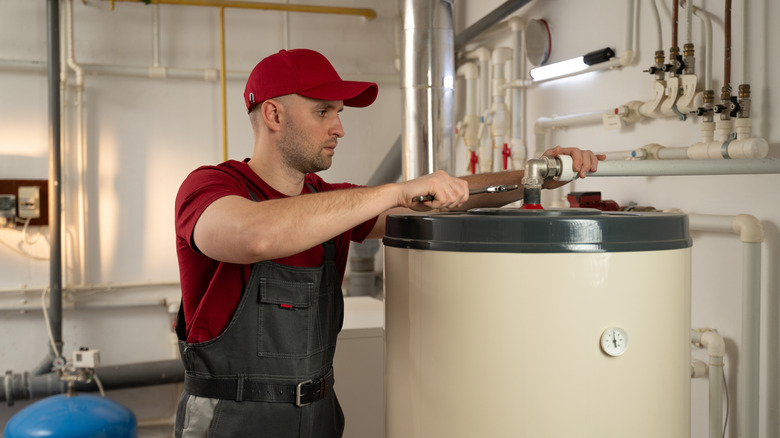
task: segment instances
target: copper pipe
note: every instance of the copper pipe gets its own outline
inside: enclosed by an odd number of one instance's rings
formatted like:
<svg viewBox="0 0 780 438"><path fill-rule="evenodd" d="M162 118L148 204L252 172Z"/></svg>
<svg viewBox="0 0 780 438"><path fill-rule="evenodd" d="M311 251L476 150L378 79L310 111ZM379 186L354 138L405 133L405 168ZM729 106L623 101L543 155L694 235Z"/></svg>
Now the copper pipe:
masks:
<svg viewBox="0 0 780 438"><path fill-rule="evenodd" d="M300 5L269 3L235 0L149 0L149 3L156 4L221 7L247 9L252 9L282 11L299 12L318 13L344 15L353 15L362 16L369 20L376 18L376 13L373 9L307 5ZM110 0L113 10L113 5L114 1L133 2L138 3L144 0Z"/></svg>

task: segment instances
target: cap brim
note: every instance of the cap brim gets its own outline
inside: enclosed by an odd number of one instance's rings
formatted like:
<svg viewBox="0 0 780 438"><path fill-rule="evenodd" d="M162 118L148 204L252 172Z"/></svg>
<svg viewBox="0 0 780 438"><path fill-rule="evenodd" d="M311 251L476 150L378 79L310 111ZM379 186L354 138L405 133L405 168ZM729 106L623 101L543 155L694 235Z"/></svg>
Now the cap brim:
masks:
<svg viewBox="0 0 780 438"><path fill-rule="evenodd" d="M356 107L366 107L372 104L376 99L378 92L378 87L375 83L355 81L337 81L323 84L306 90L296 92L299 94L306 97L323 100L339 101L343 101L345 106Z"/></svg>

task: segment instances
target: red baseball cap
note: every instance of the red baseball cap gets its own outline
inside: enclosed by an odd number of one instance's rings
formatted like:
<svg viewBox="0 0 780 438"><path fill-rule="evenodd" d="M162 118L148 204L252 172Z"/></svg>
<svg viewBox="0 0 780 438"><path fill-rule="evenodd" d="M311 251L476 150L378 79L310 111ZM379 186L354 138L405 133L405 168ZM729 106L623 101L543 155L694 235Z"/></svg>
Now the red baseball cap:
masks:
<svg viewBox="0 0 780 438"><path fill-rule="evenodd" d="M248 112L256 105L268 99L294 93L307 97L322 100L342 100L345 106L365 107L374 102L378 93L378 86L373 82L343 81L328 60L321 54L315 51L306 49L294 49L290 50L282 50L261 60L251 72L246 85L244 96Z"/></svg>

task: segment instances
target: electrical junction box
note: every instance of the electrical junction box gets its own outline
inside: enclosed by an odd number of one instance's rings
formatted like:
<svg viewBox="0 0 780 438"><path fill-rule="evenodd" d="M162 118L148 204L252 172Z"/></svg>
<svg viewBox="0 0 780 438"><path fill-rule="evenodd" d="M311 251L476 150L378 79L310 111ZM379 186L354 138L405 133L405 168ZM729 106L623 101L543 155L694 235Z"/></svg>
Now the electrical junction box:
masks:
<svg viewBox="0 0 780 438"><path fill-rule="evenodd" d="M0 197L0 226L1 226L13 220L16 214L16 198L14 195L6 194L2 194Z"/></svg>
<svg viewBox="0 0 780 438"><path fill-rule="evenodd" d="M25 221L29 219L29 225L38 226L44 226L48 224L48 217L49 213L48 202L48 180L0 180L0 218L7 217L9 222L13 223L15 217ZM14 197L13 214L9 214L8 210L3 208L8 202L9 197Z"/></svg>
<svg viewBox="0 0 780 438"><path fill-rule="evenodd" d="M22 219L36 219L40 217L41 210L40 191L40 187L32 185L30 186L18 186L18 217Z"/></svg>
<svg viewBox="0 0 780 438"><path fill-rule="evenodd" d="M85 347L81 347L78 351L73 352L73 366L76 368L95 368L100 362L100 349L89 349Z"/></svg>

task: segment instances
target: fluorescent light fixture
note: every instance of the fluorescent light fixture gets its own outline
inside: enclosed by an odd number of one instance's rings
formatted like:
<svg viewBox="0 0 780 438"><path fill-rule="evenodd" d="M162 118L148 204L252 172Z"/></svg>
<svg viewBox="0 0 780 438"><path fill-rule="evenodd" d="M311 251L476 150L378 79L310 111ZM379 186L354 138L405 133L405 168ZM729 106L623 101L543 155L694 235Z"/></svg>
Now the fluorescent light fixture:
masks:
<svg viewBox="0 0 780 438"><path fill-rule="evenodd" d="M589 67L596 64L608 61L615 56L614 51L610 48L603 49L591 52L583 56L531 69L529 73L534 81L541 81L559 77L570 76L592 70Z"/></svg>
<svg viewBox="0 0 780 438"><path fill-rule="evenodd" d="M588 65L584 63L582 55L579 57L531 69L530 74L533 80L538 81L544 80L557 77L570 75L586 69Z"/></svg>

